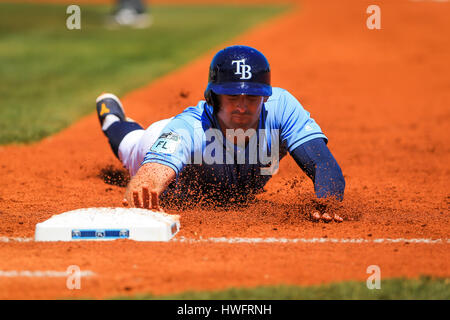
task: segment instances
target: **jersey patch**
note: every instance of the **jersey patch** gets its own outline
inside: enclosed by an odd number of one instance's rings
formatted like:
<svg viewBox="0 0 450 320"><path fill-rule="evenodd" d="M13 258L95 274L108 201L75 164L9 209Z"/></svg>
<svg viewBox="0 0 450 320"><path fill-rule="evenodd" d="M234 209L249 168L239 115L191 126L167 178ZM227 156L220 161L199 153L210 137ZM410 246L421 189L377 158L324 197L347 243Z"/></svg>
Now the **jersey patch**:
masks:
<svg viewBox="0 0 450 320"><path fill-rule="evenodd" d="M181 136L178 134L171 132L169 133L163 133L156 141L151 148L151 151L156 153L173 154L176 150L178 146L181 142Z"/></svg>

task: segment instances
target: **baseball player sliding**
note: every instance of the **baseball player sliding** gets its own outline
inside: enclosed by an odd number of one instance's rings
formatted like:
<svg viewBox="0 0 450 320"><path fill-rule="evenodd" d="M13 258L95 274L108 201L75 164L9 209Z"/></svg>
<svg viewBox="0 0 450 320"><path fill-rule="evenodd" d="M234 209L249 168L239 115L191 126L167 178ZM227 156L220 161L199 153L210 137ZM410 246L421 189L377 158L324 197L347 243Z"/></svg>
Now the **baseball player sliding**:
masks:
<svg viewBox="0 0 450 320"><path fill-rule="evenodd" d="M313 181L317 198L332 198L343 201L345 182L341 169L326 144L328 140L319 126L297 100L286 90L271 86L269 63L262 53L253 48L245 46L232 46L219 51L212 60L209 71L209 81L204 94L206 98L193 107L189 107L174 117L156 122L145 130L137 123L126 117L120 100L112 94L103 94L97 98L96 107L102 130L107 137L114 153L130 173L131 177L122 203L127 206L160 210L165 201L210 200L214 203L227 203L231 201L244 201L258 193L277 170L279 161L289 152L299 166ZM310 215L313 220L342 222L342 217L326 212L315 211Z"/></svg>

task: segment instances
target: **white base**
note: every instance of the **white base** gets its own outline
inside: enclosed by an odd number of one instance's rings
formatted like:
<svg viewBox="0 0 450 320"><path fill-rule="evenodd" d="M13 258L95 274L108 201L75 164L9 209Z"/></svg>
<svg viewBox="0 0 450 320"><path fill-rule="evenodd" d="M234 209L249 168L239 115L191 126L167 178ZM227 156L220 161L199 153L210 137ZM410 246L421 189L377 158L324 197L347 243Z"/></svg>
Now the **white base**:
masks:
<svg viewBox="0 0 450 320"><path fill-rule="evenodd" d="M75 210L52 216L50 219L36 225L35 236L35 241L100 241L120 239L127 239L139 241L168 241L179 231L180 227L179 216L144 209L132 208L87 208Z"/></svg>

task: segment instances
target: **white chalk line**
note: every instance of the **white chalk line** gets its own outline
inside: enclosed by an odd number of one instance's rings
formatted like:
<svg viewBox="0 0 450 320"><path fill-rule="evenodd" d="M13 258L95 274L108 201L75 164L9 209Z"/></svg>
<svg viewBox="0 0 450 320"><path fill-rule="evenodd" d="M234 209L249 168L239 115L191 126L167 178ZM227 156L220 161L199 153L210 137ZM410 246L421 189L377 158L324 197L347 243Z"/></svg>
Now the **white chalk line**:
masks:
<svg viewBox="0 0 450 320"><path fill-rule="evenodd" d="M427 244L444 243L450 243L450 239L438 239L416 238L406 239L408 238L383 238L375 239L353 238L235 238L228 238L224 237L214 238L203 238L195 239L183 237L177 237L170 241L177 242L200 243L231 243L229 244L238 243L356 243L354 244L363 243L423 243Z"/></svg>
<svg viewBox="0 0 450 320"><path fill-rule="evenodd" d="M408 0L411 2L439 2L444 3L450 1L448 0Z"/></svg>
<svg viewBox="0 0 450 320"><path fill-rule="evenodd" d="M383 238L375 239L353 238L241 238L237 237L233 238L220 237L202 238L197 239L182 237L178 237L171 240L171 242L208 243L276 243L407 243L427 243L431 244L436 243L450 243L450 239L440 239L418 238ZM0 242L29 242L33 241L33 238L22 238L16 237L14 238L0 237Z"/></svg>
<svg viewBox="0 0 450 320"><path fill-rule="evenodd" d="M353 244L368 243L420 243L427 244L450 243L450 239L415 238L379 238L375 239L357 238L281 238L253 238L233 237L229 238L225 237L215 237L203 238L201 237L197 239L180 236L174 238L169 242L200 243L227 243L231 244L240 243L281 243L285 244L296 243L349 243ZM5 237L0 237L0 242L31 242L35 240L33 238Z"/></svg>
<svg viewBox="0 0 450 320"><path fill-rule="evenodd" d="M7 237L4 236L0 237L0 242L4 242L2 243L9 242L30 242L34 240L33 238L29 238L13 237Z"/></svg>
<svg viewBox="0 0 450 320"><path fill-rule="evenodd" d="M13 270L6 271L4 270L0 270L0 277L12 278L15 277L35 277L39 278L52 277L63 277L65 278L74 274L62 271L53 271L49 270L43 271L31 271L25 270L21 271ZM80 271L78 275L81 277L86 277L93 276L96 274L95 273L89 270L84 270L86 271Z"/></svg>

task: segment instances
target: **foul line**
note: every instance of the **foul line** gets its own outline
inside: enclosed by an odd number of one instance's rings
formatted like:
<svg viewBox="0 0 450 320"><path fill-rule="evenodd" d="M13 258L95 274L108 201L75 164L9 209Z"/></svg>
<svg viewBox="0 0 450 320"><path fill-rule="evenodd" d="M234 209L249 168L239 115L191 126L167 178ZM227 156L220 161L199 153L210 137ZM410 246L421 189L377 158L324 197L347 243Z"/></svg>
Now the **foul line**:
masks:
<svg viewBox="0 0 450 320"><path fill-rule="evenodd" d="M349 243L353 244L368 243L418 243L429 244L450 243L450 239L417 238L379 238L375 239L355 238L253 238L233 237L229 238L225 237L193 238L189 238L181 236L180 237L176 237L168 242L195 243L227 243L231 244L248 243L279 243L283 244L308 243ZM0 237L0 242L33 242L34 238L6 237Z"/></svg>
<svg viewBox="0 0 450 320"><path fill-rule="evenodd" d="M8 271L0 270L0 277L5 277L9 278L16 277L67 277L74 274L71 273L59 271L27 271L29 270L19 271L14 270ZM88 270L86 271L80 271L77 275L81 277L86 277L93 276L96 274L93 272Z"/></svg>
<svg viewBox="0 0 450 320"><path fill-rule="evenodd" d="M423 243L427 244L444 243L450 243L450 239L437 239L415 238L408 239L404 238L383 238L375 239L353 238L240 238L236 237L232 238L221 237L217 238L203 238L195 239L183 237L177 237L170 241L178 242L199 243L228 243L232 244L237 243Z"/></svg>
<svg viewBox="0 0 450 320"><path fill-rule="evenodd" d="M34 240L33 238L29 238L11 237L7 237L3 236L1 237L0 238L0 242L30 242Z"/></svg>

